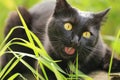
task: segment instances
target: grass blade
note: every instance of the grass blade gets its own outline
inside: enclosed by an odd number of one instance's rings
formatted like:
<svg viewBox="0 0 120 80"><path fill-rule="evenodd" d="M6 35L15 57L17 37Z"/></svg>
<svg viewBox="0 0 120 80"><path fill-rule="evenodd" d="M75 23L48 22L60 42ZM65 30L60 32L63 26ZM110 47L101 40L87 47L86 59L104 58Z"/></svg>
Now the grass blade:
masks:
<svg viewBox="0 0 120 80"><path fill-rule="evenodd" d="M64 76L64 75L59 72L58 71L52 62L51 65L54 73L56 76L57 80L67 80Z"/></svg>
<svg viewBox="0 0 120 80"><path fill-rule="evenodd" d="M4 75L2 78L2 80L11 72L9 71L13 71L12 70L19 62L22 57L20 57L15 61L14 62Z"/></svg>
<svg viewBox="0 0 120 80"><path fill-rule="evenodd" d="M113 60L115 49L115 47L113 47L113 49L110 61L108 74L108 75L110 79L110 75L112 67ZM117 46L116 42L117 43L118 40L119 42L120 34L120 29L116 37L114 46Z"/></svg>
<svg viewBox="0 0 120 80"><path fill-rule="evenodd" d="M17 27L13 27L7 35L3 41L0 46L0 51L2 47L3 47L5 43L8 39L14 30L18 29L19 28L23 28L23 26L15 26ZM0 52L0 54L1 54L1 53Z"/></svg>
<svg viewBox="0 0 120 80"><path fill-rule="evenodd" d="M2 70L0 73L0 78L4 75L7 70L13 62L15 58L14 56L6 65Z"/></svg>
<svg viewBox="0 0 120 80"><path fill-rule="evenodd" d="M14 79L19 76L24 80L28 80L21 75L22 74L16 73L9 78L7 79L10 80L16 80Z"/></svg>

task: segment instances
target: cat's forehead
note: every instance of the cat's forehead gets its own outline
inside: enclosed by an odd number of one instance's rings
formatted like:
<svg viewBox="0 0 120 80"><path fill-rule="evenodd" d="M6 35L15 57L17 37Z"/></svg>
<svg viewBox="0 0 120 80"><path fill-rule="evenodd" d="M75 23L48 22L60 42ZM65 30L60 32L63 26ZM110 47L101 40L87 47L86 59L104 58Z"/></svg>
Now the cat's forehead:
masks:
<svg viewBox="0 0 120 80"><path fill-rule="evenodd" d="M80 22L84 21L85 22L94 18L93 13L94 12L88 12L77 10L75 8L74 12L75 10L75 13L69 13L69 17L67 13L67 17L66 15L66 13L64 17L61 17L63 21L68 22L66 21L75 22ZM71 15L72 15L72 16L71 17Z"/></svg>
<svg viewBox="0 0 120 80"><path fill-rule="evenodd" d="M93 13L91 12L79 11L80 10L77 11L79 16L84 18L88 18L92 19L93 17Z"/></svg>

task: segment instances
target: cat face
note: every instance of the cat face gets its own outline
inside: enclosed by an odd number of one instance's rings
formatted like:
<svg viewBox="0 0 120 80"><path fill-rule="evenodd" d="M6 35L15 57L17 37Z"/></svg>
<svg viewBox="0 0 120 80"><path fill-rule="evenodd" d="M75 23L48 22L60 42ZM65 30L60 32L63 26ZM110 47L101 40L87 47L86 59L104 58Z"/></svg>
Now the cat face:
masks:
<svg viewBox="0 0 120 80"><path fill-rule="evenodd" d="M86 12L82 12L71 7L66 1L67 0L57 0L55 10L53 15L52 16L48 25L48 33L49 39L54 49L55 53L61 56L61 57L66 59L67 58L75 57L77 53L82 58L80 59L84 58L92 52L96 46L99 38L99 35L100 25L104 17L109 10L109 9L106 10L102 12L98 13Z"/></svg>

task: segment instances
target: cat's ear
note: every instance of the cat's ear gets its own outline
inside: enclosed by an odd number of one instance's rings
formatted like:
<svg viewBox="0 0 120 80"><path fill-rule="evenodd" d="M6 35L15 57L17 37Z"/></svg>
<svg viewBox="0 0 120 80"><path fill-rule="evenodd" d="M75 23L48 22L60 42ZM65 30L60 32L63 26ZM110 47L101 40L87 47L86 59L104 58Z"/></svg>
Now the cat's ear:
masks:
<svg viewBox="0 0 120 80"><path fill-rule="evenodd" d="M96 21L101 22L105 17L110 10L110 8L109 8L105 10L94 14L94 17Z"/></svg>
<svg viewBox="0 0 120 80"><path fill-rule="evenodd" d="M56 6L54 11L54 15L56 15L62 12L67 11L70 7L71 9L71 7L66 0L56 0Z"/></svg>

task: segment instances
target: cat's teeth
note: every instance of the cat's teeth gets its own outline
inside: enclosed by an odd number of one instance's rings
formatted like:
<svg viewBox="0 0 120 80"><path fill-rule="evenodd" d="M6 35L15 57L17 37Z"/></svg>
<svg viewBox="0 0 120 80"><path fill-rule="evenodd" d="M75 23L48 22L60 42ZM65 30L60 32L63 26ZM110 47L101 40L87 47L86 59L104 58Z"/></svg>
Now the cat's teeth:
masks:
<svg viewBox="0 0 120 80"><path fill-rule="evenodd" d="M71 46L69 49L68 47L68 53L72 48Z"/></svg>
<svg viewBox="0 0 120 80"><path fill-rule="evenodd" d="M72 47L65 47L65 50L66 54L71 55L73 55L75 53L75 49Z"/></svg>

